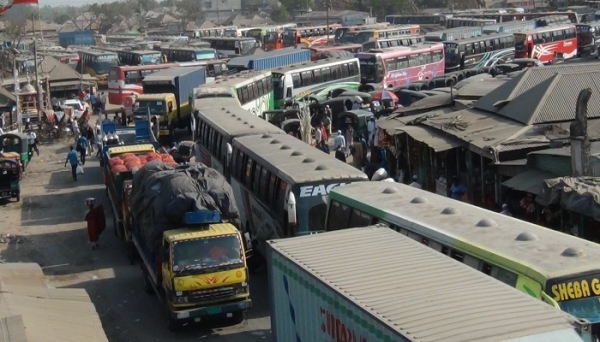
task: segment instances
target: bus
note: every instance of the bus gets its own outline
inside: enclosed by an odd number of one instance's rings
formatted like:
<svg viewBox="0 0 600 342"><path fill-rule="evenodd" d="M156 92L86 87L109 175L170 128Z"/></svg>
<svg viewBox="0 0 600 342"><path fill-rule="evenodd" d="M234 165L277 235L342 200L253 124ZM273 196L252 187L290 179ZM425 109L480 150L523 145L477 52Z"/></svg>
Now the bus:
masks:
<svg viewBox="0 0 600 342"><path fill-rule="evenodd" d="M381 29L361 30L356 31L354 36L353 43L360 44L366 43L371 40L395 38L402 36L413 35L420 35L420 29L419 25L403 25L401 26L393 27Z"/></svg>
<svg viewBox="0 0 600 342"><path fill-rule="evenodd" d="M255 39L250 37L208 37L201 40L211 43L210 44L211 48L216 50L220 54L225 57L230 57L243 56L248 55L253 53L257 47L257 43Z"/></svg>
<svg viewBox="0 0 600 342"><path fill-rule="evenodd" d="M111 68L108 79L108 99L110 104L120 106L124 104L126 98L135 95L143 94L143 88L142 81L145 76L163 69L180 66L186 67L203 66L207 68L207 83L214 81L215 77L223 75L229 71L224 60L215 60L214 61L204 62L171 63L165 64L138 66L117 66Z"/></svg>
<svg viewBox="0 0 600 342"><path fill-rule="evenodd" d="M363 48L363 51L368 51L372 49L382 49L395 47L406 46L410 46L422 43L425 41L424 36L405 36L403 37L394 38L386 39L380 39L372 41L362 44Z"/></svg>
<svg viewBox="0 0 600 342"><path fill-rule="evenodd" d="M468 204L464 202L398 183L378 182L345 185L330 191L325 230L330 231L381 223L456 260L480 271L574 316L592 322L594 332L600 322L600 265L597 261L600 257L600 245L566 234Z"/></svg>
<svg viewBox="0 0 600 342"><path fill-rule="evenodd" d="M415 14L410 15L385 15L385 21L392 25L405 25L410 24L427 25L431 25L444 26L446 21L447 15L439 15Z"/></svg>
<svg viewBox="0 0 600 342"><path fill-rule="evenodd" d="M224 30L223 37L229 37L233 38L238 37L246 37L246 35L248 31L257 28L255 27L251 27L247 28L235 28Z"/></svg>
<svg viewBox="0 0 600 342"><path fill-rule="evenodd" d="M600 44L600 21L595 21L575 25L577 32L578 50L577 57L586 56L598 56L598 48Z"/></svg>
<svg viewBox="0 0 600 342"><path fill-rule="evenodd" d="M508 33L521 32L531 30L537 28L537 23L533 19L528 21L515 21L486 26L483 27L481 31L484 33Z"/></svg>
<svg viewBox="0 0 600 342"><path fill-rule="evenodd" d="M476 37L444 42L445 50L445 73L448 73L460 70L490 66L507 62L515 58L514 41L514 35L509 33L504 34L486 35Z"/></svg>
<svg viewBox="0 0 600 342"><path fill-rule="evenodd" d="M229 76L225 76L218 78L212 83L202 85L196 89L200 91L207 89L214 91L220 89L224 93L229 92L235 94L242 108L256 116L261 116L263 112L274 109L273 83L271 71L263 70L264 71L247 70Z"/></svg>
<svg viewBox="0 0 600 342"><path fill-rule="evenodd" d="M311 60L315 61L317 60L330 58L337 57L344 57L342 56L351 57L363 50L363 46L360 44L350 44L346 45L337 45L322 47L310 47L311 53ZM343 53L338 53L341 51L346 51Z"/></svg>
<svg viewBox="0 0 600 342"><path fill-rule="evenodd" d="M284 131L259 117L250 114L240 106L239 101L234 97L206 97L197 93L194 103L194 118L196 122L194 136L196 143L196 160L219 171L230 182L231 173L230 162L233 140L243 136L267 134L271 135L286 134Z"/></svg>
<svg viewBox="0 0 600 342"><path fill-rule="evenodd" d="M355 182L368 182L368 177L358 169L331 156L288 134L279 134L275 136L266 134L240 137L233 139L231 159L231 184L239 207L241 227L244 235L249 234L255 251L265 257L264 243L268 240L309 234L316 231L323 231L327 206L327 194L338 185Z"/></svg>
<svg viewBox="0 0 600 342"><path fill-rule="evenodd" d="M455 17L451 18L446 18L446 28L467 27L482 27L496 24L496 21L492 19L484 19L468 18Z"/></svg>
<svg viewBox="0 0 600 342"><path fill-rule="evenodd" d="M184 31L183 35L188 37L190 39L200 39L206 37L222 37L225 31L230 30L235 30L238 28L235 26L222 26L218 27L194 29Z"/></svg>
<svg viewBox="0 0 600 342"><path fill-rule="evenodd" d="M83 50L78 52L80 59L77 65L76 70L81 73L86 73L94 77L96 77L98 86L106 86L108 83L108 76L111 67L119 65L118 55L114 52L91 50Z"/></svg>
<svg viewBox="0 0 600 342"><path fill-rule="evenodd" d="M156 41L164 43L186 43L189 41L189 37L181 35L150 35L145 37L145 40L150 41Z"/></svg>
<svg viewBox="0 0 600 342"><path fill-rule="evenodd" d="M362 79L369 83L382 85L387 88L408 85L413 82L427 79L431 79L444 75L444 44L438 43L424 43L416 46L391 48L359 53L355 56L360 60L360 70Z"/></svg>
<svg viewBox="0 0 600 342"><path fill-rule="evenodd" d="M361 72L358 59L352 57L350 58L345 58L325 59L299 65L292 65L275 69L272 69L275 109L284 109L287 103L302 99L308 95L322 91L334 85L337 87L357 90L360 84L360 78Z"/></svg>
<svg viewBox="0 0 600 342"><path fill-rule="evenodd" d="M529 31L522 33L514 33L515 47L515 58L531 58L536 59L545 64L551 63L572 58L577 55L577 32L574 25L561 25L559 26L551 26Z"/></svg>
<svg viewBox="0 0 600 342"><path fill-rule="evenodd" d="M283 47L283 34L284 30L278 30L274 32L267 32L267 33L265 37L264 50L267 51L275 50L284 48Z"/></svg>
<svg viewBox="0 0 600 342"><path fill-rule="evenodd" d="M307 27L286 28L283 33L283 47L291 47L300 44L310 45L308 38L316 37L331 36L333 37L335 30L341 26L338 24L330 24L329 27L329 31L327 34L327 26L323 25Z"/></svg>
<svg viewBox="0 0 600 342"><path fill-rule="evenodd" d="M133 66L140 65L150 65L161 64L162 60L162 56L160 52L152 50L121 50L117 52L121 65L129 65Z"/></svg>
<svg viewBox="0 0 600 342"><path fill-rule="evenodd" d="M268 27L254 28L251 29L246 32L246 37L254 38L258 44L259 47L264 47L266 43L267 38L270 34L275 33L280 31L280 27L278 26L266 26Z"/></svg>
<svg viewBox="0 0 600 342"><path fill-rule="evenodd" d="M214 48L192 47L161 47L161 52L166 58L167 62L172 63L182 62L203 61L217 60L219 57L217 52Z"/></svg>
<svg viewBox="0 0 600 342"><path fill-rule="evenodd" d="M354 36L357 31L368 29L382 29L387 28L391 25L386 22L384 23L380 23L364 25L346 26L336 28L334 35L334 44L348 44L353 43Z"/></svg>
<svg viewBox="0 0 600 342"><path fill-rule="evenodd" d="M41 56L51 56L55 58L61 62L61 63L66 64L70 66L75 69L76 69L78 64L80 60L80 56L76 53L72 53L64 51L56 51L46 50L38 53Z"/></svg>
<svg viewBox="0 0 600 342"><path fill-rule="evenodd" d="M526 13L468 13L468 15L463 15L470 18L481 19L489 19L493 20L497 23L501 23L513 21L524 21L531 20L543 17L556 16L567 16L571 23L576 23L580 22L576 12L528 12ZM462 16L459 14L454 16L457 17Z"/></svg>
<svg viewBox="0 0 600 342"><path fill-rule="evenodd" d="M482 34L482 27L458 27L456 28L448 29L439 31L429 32L425 34L424 40L430 42L440 42L474 37Z"/></svg>

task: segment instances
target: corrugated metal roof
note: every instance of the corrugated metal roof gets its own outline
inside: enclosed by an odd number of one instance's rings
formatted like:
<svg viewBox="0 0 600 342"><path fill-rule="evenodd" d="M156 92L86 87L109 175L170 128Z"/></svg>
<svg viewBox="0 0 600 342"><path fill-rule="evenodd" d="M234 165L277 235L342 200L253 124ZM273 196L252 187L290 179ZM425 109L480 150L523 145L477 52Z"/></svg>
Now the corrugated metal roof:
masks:
<svg viewBox="0 0 600 342"><path fill-rule="evenodd" d="M529 68L522 72L515 73L513 78L498 88L474 103L474 107L483 110L491 112L496 112L497 108L493 105L501 101L510 101L546 80L559 73L588 72L600 71L600 64L596 63L589 63L587 64L569 64L545 67ZM501 114L514 120L524 123L528 121L520 111Z"/></svg>
<svg viewBox="0 0 600 342"><path fill-rule="evenodd" d="M144 81L156 81L169 80L173 78L174 76L178 76L191 73L199 69L203 69L203 67L170 67L172 68L163 69L144 77Z"/></svg>
<svg viewBox="0 0 600 342"><path fill-rule="evenodd" d="M399 127L404 126L408 123L414 120L424 116L436 116L443 115L456 112L456 110L452 108L448 107L449 108L443 108L426 112L425 114L421 113L416 115L406 115L407 113L401 111L397 111L385 117L380 117L376 122L378 127L393 133ZM413 107L408 107L405 109L409 109ZM415 102L417 103L421 101Z"/></svg>
<svg viewBox="0 0 600 342"><path fill-rule="evenodd" d="M488 74L481 74L466 79L458 83L455 87L457 89L454 94L456 98L480 99L501 86L513 78L501 75L494 77Z"/></svg>
<svg viewBox="0 0 600 342"><path fill-rule="evenodd" d="M40 266L36 264L0 264L0 318L21 317L27 341L61 342L102 341L108 341L97 312L89 297L84 289L49 289ZM0 336L14 330L18 333L17 319L3 320L0 326ZM12 342L22 340L16 339L11 341Z"/></svg>
<svg viewBox="0 0 600 342"><path fill-rule="evenodd" d="M361 180L368 180L367 176L358 169L337 159L332 155L327 155L322 151L290 135L284 134L275 136L247 136L237 138L234 142L234 147L240 148L247 156L263 165L272 165L272 172L276 171L278 176L287 183L305 183L324 180L342 180L346 179Z"/></svg>
<svg viewBox="0 0 600 342"><path fill-rule="evenodd" d="M407 134L413 139L424 143L437 152L445 151L462 145L464 142L455 137L426 126L419 126L412 125L408 126L397 127L397 131L405 132Z"/></svg>
<svg viewBox="0 0 600 342"><path fill-rule="evenodd" d="M471 268L386 227L366 227L349 229L308 236L271 241L269 245L274 251L298 264L307 272L360 308L387 325L389 329L414 341L427 342L480 342L503 341L555 331L571 330L568 341L580 340L572 328L572 317L491 277ZM385 279L378 281L368 275L385 275Z"/></svg>
<svg viewBox="0 0 600 342"><path fill-rule="evenodd" d="M588 104L588 118L600 118L600 69L594 72L560 73L553 76L542 82L515 98L508 104L501 109L498 114L508 117L512 116L525 124L535 124L565 121L572 121L575 117L576 102L580 91L585 88L592 88L592 95Z"/></svg>
<svg viewBox="0 0 600 342"><path fill-rule="evenodd" d="M505 186L512 189L526 192L538 195L541 193L543 181L546 179L552 179L557 177L551 173L535 169L531 169L520 174L502 183Z"/></svg>
<svg viewBox="0 0 600 342"><path fill-rule="evenodd" d="M288 55L296 53L303 51L302 49L298 49L293 47L279 49L260 53L262 54L237 57L230 59L227 63L228 66L239 66L248 67L248 63L251 61L256 60L269 58L281 56Z"/></svg>
<svg viewBox="0 0 600 342"><path fill-rule="evenodd" d="M59 81L74 80L80 80L80 74L70 66L66 64L62 63L54 57L50 56L45 56L42 62L40 70L43 72L48 73L50 83Z"/></svg>

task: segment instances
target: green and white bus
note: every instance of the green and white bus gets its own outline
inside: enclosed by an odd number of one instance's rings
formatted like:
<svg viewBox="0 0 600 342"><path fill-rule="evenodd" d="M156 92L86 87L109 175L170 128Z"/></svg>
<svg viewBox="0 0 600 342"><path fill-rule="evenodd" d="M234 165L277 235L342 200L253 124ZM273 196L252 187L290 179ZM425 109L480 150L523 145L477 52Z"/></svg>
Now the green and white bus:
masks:
<svg viewBox="0 0 600 342"><path fill-rule="evenodd" d="M201 97L203 92L224 93L233 93L239 101L241 106L255 116L261 116L264 111L273 110L274 106L273 85L272 76L270 71L245 71L227 76L217 77L214 82L203 85L195 90L196 98Z"/></svg>
<svg viewBox="0 0 600 342"><path fill-rule="evenodd" d="M345 185L334 189L330 193L325 230L330 231L381 223L440 252L568 313L580 319L589 320L597 332L600 318L600 245L572 236L452 199L402 184L385 182L370 182Z"/></svg>
<svg viewBox="0 0 600 342"><path fill-rule="evenodd" d="M360 84L360 66L357 58L330 58L304 63L300 65L292 65L271 70L273 75L273 85L276 109L284 109L286 105L299 100L309 95L317 93L324 89L335 85L338 88L352 89L357 90Z"/></svg>
<svg viewBox="0 0 600 342"><path fill-rule="evenodd" d="M265 257L265 242L271 239L290 237L309 234L314 231L320 231L324 229L328 193L338 185L360 181L368 181L367 175L355 168L290 135L284 134L273 135L266 134L238 137L233 139L230 172L230 182L235 194L240 213L242 232L251 236L253 250Z"/></svg>
<svg viewBox="0 0 600 342"><path fill-rule="evenodd" d="M251 115L240 106L239 102L234 96L228 97L222 92L216 96L210 96L205 92L200 95L197 91L193 106L194 110L195 128L193 139L196 143L196 161L200 161L208 166L217 170L226 177L229 183L231 175L229 161L231 156L233 140L239 137L253 135L262 135L267 134L271 135L286 134L284 131L255 115Z"/></svg>

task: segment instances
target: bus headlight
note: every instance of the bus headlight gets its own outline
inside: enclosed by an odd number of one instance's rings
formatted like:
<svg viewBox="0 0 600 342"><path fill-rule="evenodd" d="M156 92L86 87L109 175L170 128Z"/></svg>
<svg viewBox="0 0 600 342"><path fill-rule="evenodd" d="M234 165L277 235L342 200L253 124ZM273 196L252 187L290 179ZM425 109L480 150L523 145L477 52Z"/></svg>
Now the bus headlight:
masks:
<svg viewBox="0 0 600 342"><path fill-rule="evenodd" d="M244 293L248 293L248 286L242 286L238 288L235 291L235 295L244 294Z"/></svg>
<svg viewBox="0 0 600 342"><path fill-rule="evenodd" d="M179 304L184 304L189 302L189 297L187 296L182 296L178 297L174 297L174 303Z"/></svg>

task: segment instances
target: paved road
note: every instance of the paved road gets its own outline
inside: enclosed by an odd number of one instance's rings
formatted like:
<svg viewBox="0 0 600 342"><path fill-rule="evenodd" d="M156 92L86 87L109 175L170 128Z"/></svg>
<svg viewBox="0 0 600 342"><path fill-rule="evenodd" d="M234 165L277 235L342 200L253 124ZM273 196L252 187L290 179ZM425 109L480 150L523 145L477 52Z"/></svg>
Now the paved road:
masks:
<svg viewBox="0 0 600 342"><path fill-rule="evenodd" d="M179 341L196 341L200 339L207 341L271 341L266 273L258 273L251 278L251 290L254 307L249 311L247 324L215 327L208 324L191 327L175 334L168 332L157 299L144 293L140 265L130 266L123 245L114 237L110 225L101 237L99 250L94 251L86 244L87 236L83 219L85 211L84 200L88 197L95 197L107 208L108 203L102 183L101 171L96 160L87 161L84 175L75 183L71 178L69 169L63 167L68 148L67 144L42 146L40 157L36 157L28 168L22 184L23 192L21 203L1 203L0 218L3 228L2 233L18 237L12 239L0 238L0 258L5 262L36 262L41 265L55 287L85 288L95 305L110 341L170 341L175 338ZM113 222L108 212L107 222Z"/></svg>

